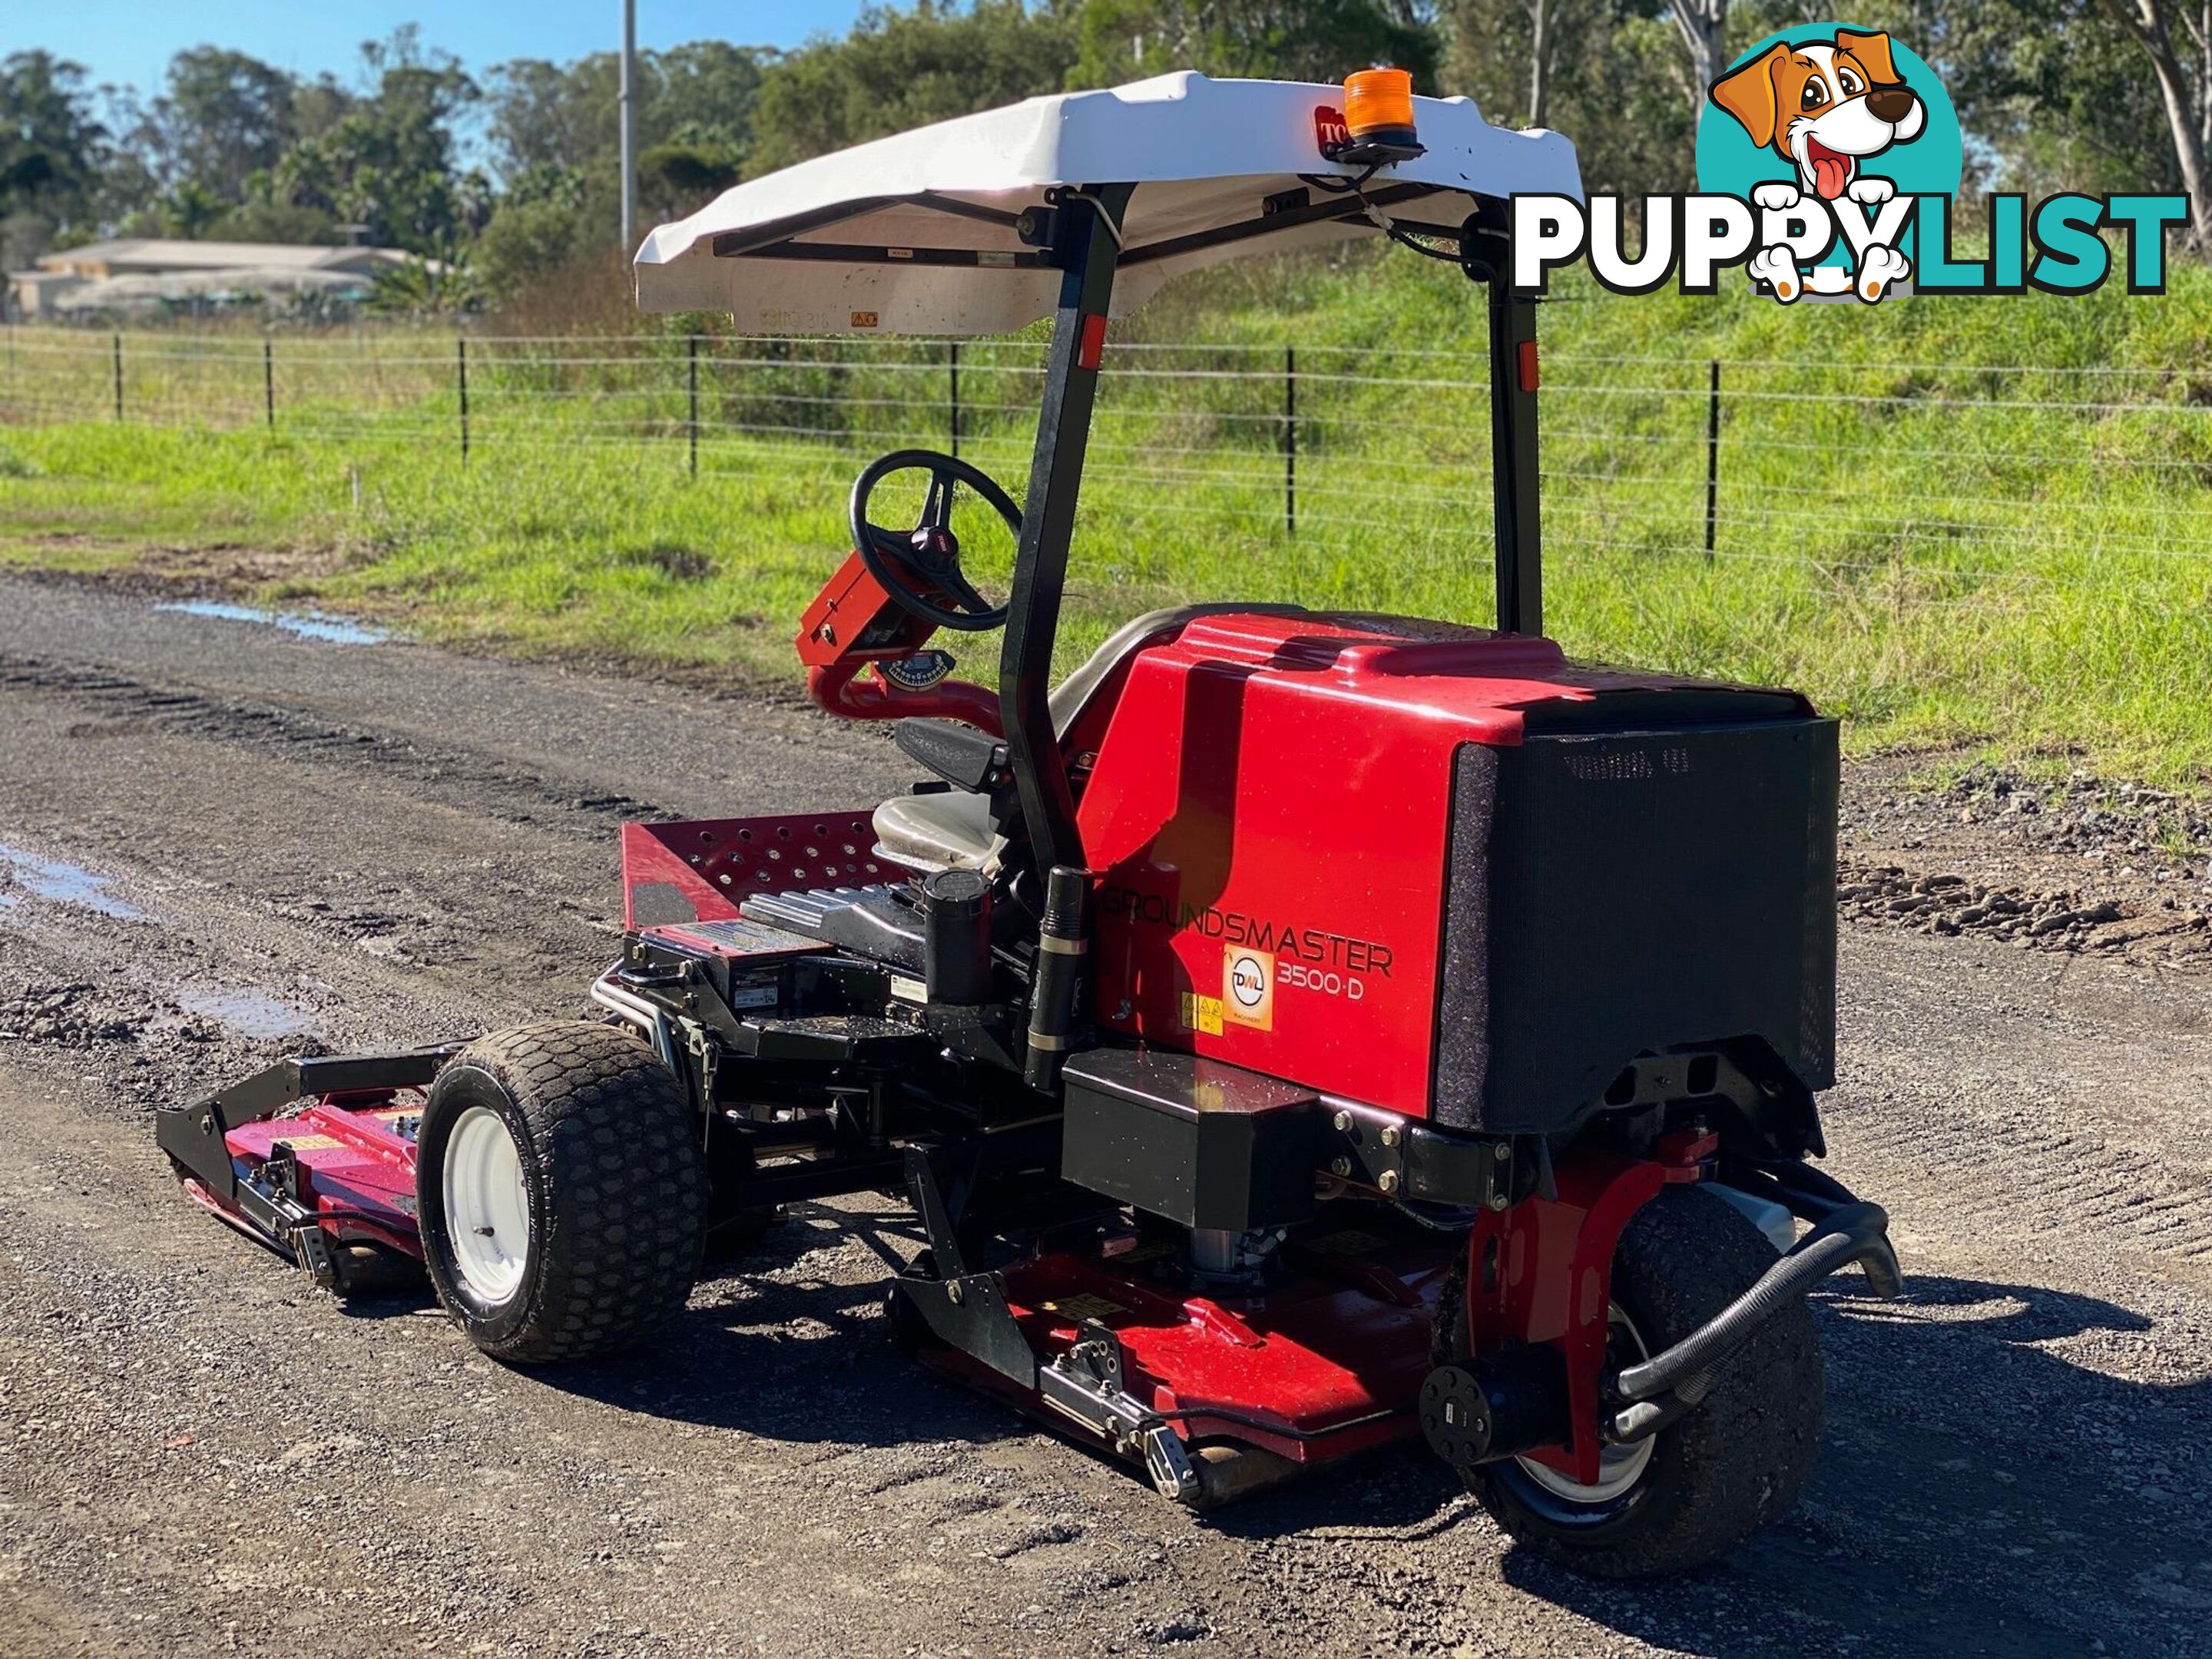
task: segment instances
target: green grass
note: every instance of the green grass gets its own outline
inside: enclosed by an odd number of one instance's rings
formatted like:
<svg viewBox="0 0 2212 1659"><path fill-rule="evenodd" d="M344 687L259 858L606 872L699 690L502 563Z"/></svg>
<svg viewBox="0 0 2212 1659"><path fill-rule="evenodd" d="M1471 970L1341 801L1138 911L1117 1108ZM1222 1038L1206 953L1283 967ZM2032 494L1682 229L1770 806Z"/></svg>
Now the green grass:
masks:
<svg viewBox="0 0 2212 1659"><path fill-rule="evenodd" d="M1544 313L1548 629L1579 656L1799 686L1846 718L1856 746L1966 749L2013 758L2074 757L2114 775L2201 784L2212 754L2212 277L2186 270L2171 296L1905 301L1788 309L1745 295L1617 301L1570 285ZM0 559L27 566L219 572L234 562L259 599L366 613L441 641L795 684L791 625L844 550L843 493L861 458L902 441L944 442L942 347L877 348L846 365L777 362L757 342L710 345L703 363L701 477L688 476L682 343L605 348L623 362L525 362L549 348L471 342L471 462L459 465L450 338L276 345L277 434L264 431L259 343L126 342L126 423L113 424L106 342L75 337L75 353L22 351L0 380ZM1232 267L1169 293L1127 337L1213 343L1209 351L1121 351L1101 403L1063 646L1073 656L1133 611L1186 598L1245 596L1489 620L1489 486L1480 313L1455 271L1367 252L1337 261ZM1024 476L1034 342L963 349L964 450L1018 490ZM1703 555L1705 384L1709 358L1726 359L1717 556ZM1299 351L1299 535L1282 531L1280 347ZM978 566L1003 574L1006 538L977 535Z"/></svg>

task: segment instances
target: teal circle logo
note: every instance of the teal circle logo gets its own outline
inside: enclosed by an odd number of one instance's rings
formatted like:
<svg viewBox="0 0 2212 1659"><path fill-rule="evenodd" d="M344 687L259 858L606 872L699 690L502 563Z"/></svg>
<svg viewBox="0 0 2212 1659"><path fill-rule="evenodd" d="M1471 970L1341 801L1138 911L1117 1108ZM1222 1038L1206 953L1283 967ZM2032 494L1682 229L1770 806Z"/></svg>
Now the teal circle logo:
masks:
<svg viewBox="0 0 2212 1659"><path fill-rule="evenodd" d="M1838 208L1848 201L1871 213L1893 197L1956 193L1963 173L1963 140L1955 109L1940 81L1922 57L1884 32L1828 23L1799 26L1770 35L1738 58L1709 90L1697 133L1696 167L1700 191L1760 201L1762 186L1784 185Z"/></svg>

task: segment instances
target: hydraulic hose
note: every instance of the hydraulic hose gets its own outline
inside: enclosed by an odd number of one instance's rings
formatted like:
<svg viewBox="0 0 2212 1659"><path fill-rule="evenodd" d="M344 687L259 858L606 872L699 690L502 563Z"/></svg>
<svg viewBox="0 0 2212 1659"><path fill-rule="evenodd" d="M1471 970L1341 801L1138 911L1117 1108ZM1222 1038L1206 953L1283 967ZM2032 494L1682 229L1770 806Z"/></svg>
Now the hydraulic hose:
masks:
<svg viewBox="0 0 2212 1659"><path fill-rule="evenodd" d="M1773 1317L1809 1292L1815 1283L1853 1261L1863 1263L1870 1288L1880 1297L1894 1297L1901 1288L1901 1274L1887 1236L1887 1217L1881 1206L1862 1201L1837 1208L1745 1293L1697 1331L1660 1354L1623 1370L1614 1382L1614 1392L1630 1402L1653 1402L1670 1393L1684 1410L1701 1399L1711 1385L1714 1372ZM1616 1431L1653 1432L1663 1421L1643 1427L1644 1415L1631 1411L1615 1419Z"/></svg>

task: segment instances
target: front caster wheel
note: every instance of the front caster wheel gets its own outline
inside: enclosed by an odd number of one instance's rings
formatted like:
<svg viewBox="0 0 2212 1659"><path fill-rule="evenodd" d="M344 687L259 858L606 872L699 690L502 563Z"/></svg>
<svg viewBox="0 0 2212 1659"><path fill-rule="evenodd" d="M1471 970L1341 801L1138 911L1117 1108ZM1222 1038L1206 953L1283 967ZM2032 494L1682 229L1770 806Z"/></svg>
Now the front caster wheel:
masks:
<svg viewBox="0 0 2212 1659"><path fill-rule="evenodd" d="M675 1079L636 1037L618 1028L576 1021L528 1025L486 1036L464 1048L439 1072L424 1109L417 1139L416 1192L425 1264L440 1299L479 1349L507 1363L535 1364L592 1358L645 1337L682 1308L700 1263L709 1190L697 1123Z"/></svg>
<svg viewBox="0 0 2212 1659"><path fill-rule="evenodd" d="M1597 1481L1584 1485L1529 1458L1491 1464L1469 1475L1468 1484L1504 1530L1532 1552L1581 1573L1607 1578L1644 1577L1691 1571L1724 1554L1791 1509L1813 1470L1825 1410L1824 1373L1809 1312L1801 1302L1773 1319L1727 1366L1701 1407L1645 1441L1606 1449ZM1613 1268L1613 1364L1622 1364L1663 1350L1713 1318L1774 1265L1774 1247L1726 1200L1692 1187L1669 1187L1638 1212L1620 1241ZM1462 1358L1467 1352L1462 1311L1438 1345ZM1445 1309L1463 1310L1464 1296L1447 1285Z"/></svg>

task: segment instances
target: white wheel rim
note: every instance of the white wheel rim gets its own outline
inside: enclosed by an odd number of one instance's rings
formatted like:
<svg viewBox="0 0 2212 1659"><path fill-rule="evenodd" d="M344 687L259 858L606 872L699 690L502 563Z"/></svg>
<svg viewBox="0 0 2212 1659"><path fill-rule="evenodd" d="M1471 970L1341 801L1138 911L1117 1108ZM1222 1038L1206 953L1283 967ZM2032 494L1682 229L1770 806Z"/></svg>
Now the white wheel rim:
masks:
<svg viewBox="0 0 2212 1659"><path fill-rule="evenodd" d="M1630 1491L1643 1474L1654 1453L1656 1435L1624 1445L1607 1443L1601 1447L1599 1476L1595 1483L1583 1483L1547 1465L1525 1456L1515 1459L1516 1465L1535 1484L1559 1498L1583 1506L1607 1504ZM1648 1359L1650 1352L1632 1322L1616 1303L1610 1307L1611 1321L1625 1328L1638 1354Z"/></svg>
<svg viewBox="0 0 2212 1659"><path fill-rule="evenodd" d="M503 1304L517 1294L526 1267L531 1240L527 1197L516 1145L502 1118L489 1108L471 1105L459 1116L447 1146L442 1183L446 1219L454 1266L468 1289L489 1307Z"/></svg>

